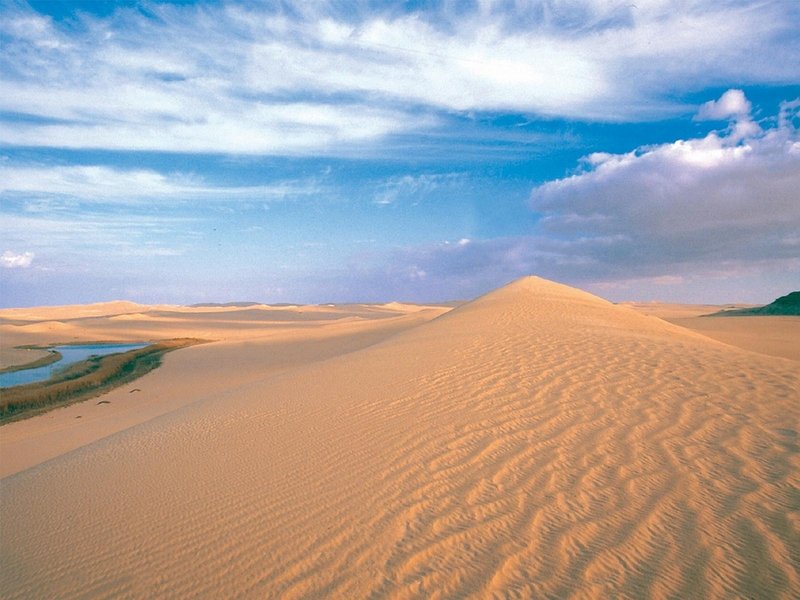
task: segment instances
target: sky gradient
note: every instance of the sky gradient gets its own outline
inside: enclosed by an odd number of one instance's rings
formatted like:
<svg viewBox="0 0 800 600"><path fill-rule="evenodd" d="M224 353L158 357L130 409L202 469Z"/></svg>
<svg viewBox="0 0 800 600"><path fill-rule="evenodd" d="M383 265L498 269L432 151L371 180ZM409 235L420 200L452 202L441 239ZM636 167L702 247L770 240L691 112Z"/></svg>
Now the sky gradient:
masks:
<svg viewBox="0 0 800 600"><path fill-rule="evenodd" d="M404 2L299 2L0 1L0 306L9 307L128 299L146 303L259 302L439 301L472 297L531 273L583 288L609 299L765 303L800 286L800 2L793 0L556 0Z"/></svg>

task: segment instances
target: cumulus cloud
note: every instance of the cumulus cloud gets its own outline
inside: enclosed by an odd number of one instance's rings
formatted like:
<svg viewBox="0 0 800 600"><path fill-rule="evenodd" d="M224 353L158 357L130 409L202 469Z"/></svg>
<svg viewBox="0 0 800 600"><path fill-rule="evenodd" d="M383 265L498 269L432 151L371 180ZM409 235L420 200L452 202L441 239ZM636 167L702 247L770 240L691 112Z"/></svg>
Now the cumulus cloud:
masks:
<svg viewBox="0 0 800 600"><path fill-rule="evenodd" d="M781 286L800 275L800 141L800 100L784 103L777 119L754 135L741 140L734 129L704 137L639 148L624 154L597 153L586 157L578 174L544 183L531 191L530 206L541 217L531 234L502 238L461 240L400 249L366 267L352 269L359 278L402 297L422 299L443 298L446 289L449 296L469 298L523 275L531 273L597 290L623 290L626 294L647 293L661 297L667 288L690 289L697 299L723 301L723 297L703 287L721 287L750 299L763 281L780 282L774 293L786 293ZM749 282L736 288L735 281Z"/></svg>
<svg viewBox="0 0 800 600"><path fill-rule="evenodd" d="M11 116L0 121L0 138L8 145L256 154L345 153L393 135L437 128L449 112L493 111L616 121L665 116L687 108L671 99L704 86L736 82L796 83L800 52L797 8L793 2L744 3L738 0L683 0L678 9L671 1L609 2L590 0L531 2L425 3L425 8L405 13L394 8L362 10L350 4L290 2L253 6L236 2L190 6L148 4L148 11L121 10L104 19L82 15L61 24L26 9L7 9L0 23L0 84L7 92L0 97L0 111ZM735 98L705 111L719 114Z"/></svg>
<svg viewBox="0 0 800 600"><path fill-rule="evenodd" d="M579 260L583 266L572 271L584 278L648 277L710 272L725 266L736 268L758 263L761 268L781 269L798 262L797 232L800 228L800 204L797 192L800 187L800 138L789 114L797 111L797 103L784 103L778 125L767 129L750 128L748 137L735 128L726 134L712 133L705 137L638 149L625 154L596 154L586 158L584 171L570 177L545 183L532 191L531 204L542 216L539 226L548 239L537 243L537 247ZM727 93L711 107L720 114L735 115L744 123L752 123L744 110L749 110L749 103L743 95Z"/></svg>
<svg viewBox="0 0 800 600"><path fill-rule="evenodd" d="M713 100L703 104L695 116L695 121L718 120L730 119L731 123L730 141L737 141L757 135L760 131L760 127L753 120L751 114L752 105L741 89L729 89L717 100Z"/></svg>
<svg viewBox="0 0 800 600"><path fill-rule="evenodd" d="M35 255L31 252L17 253L7 250L0 257L0 266L7 268L26 268L31 266Z"/></svg>
<svg viewBox="0 0 800 600"><path fill-rule="evenodd" d="M746 97L743 91L738 89L731 89L727 91L717 100L708 101L701 106L696 116L696 120L720 120L735 117L741 118L750 114L751 108L751 103Z"/></svg>

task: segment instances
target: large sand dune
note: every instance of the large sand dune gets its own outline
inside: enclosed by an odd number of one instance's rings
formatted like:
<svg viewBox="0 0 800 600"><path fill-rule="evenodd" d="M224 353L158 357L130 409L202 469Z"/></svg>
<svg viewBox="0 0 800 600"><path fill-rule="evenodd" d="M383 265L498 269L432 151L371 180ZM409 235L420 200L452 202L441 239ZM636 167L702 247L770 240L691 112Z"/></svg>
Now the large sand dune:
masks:
<svg viewBox="0 0 800 600"><path fill-rule="evenodd" d="M743 350L553 282L528 277L438 317L409 311L389 318L318 321L317 338L305 338L292 329L258 327L255 343L243 333L171 355L164 366L135 384L145 395L174 405L161 412L82 441L2 480L2 561L0 595L5 598L151 597L400 598L506 597L687 598L797 598L800 592L800 378L797 361ZM77 405L1 428L3 461L35 437L39 446L76 434L74 412L89 408ZM268 339L295 358L258 358ZM114 393L111 408L137 395L123 388ZM333 329L351 345L338 351ZM395 323L389 331L375 323Z"/></svg>

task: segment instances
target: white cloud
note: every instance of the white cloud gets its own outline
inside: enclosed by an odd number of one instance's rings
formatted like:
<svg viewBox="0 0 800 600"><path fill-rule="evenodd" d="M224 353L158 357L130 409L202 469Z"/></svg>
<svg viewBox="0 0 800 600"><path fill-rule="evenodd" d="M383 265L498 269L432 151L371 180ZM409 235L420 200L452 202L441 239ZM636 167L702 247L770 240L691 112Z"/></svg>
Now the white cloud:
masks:
<svg viewBox="0 0 800 600"><path fill-rule="evenodd" d="M0 266L7 268L26 268L31 266L35 255L31 252L17 253L10 251L5 251L0 257Z"/></svg>
<svg viewBox="0 0 800 600"><path fill-rule="evenodd" d="M307 154L313 152L333 155L347 152L340 144L356 145L374 140L391 133L402 133L427 121L395 110L375 108L359 104L340 106L305 103L292 103L273 105L234 101L205 109L192 107L195 93L200 96L214 94L212 90L190 90L172 95L164 93L163 98L136 98L137 91L88 90L73 101L70 115L59 116L65 107L51 107L46 86L35 86L16 96L17 102L5 102L8 112L23 112L35 110L35 114L67 121L56 123L37 123L29 121L0 121L0 139L9 144L81 149L96 148L120 150L252 154ZM22 98L26 96L43 98L26 105ZM80 112L87 112L87 118L76 119ZM104 108L100 109L93 102L99 102Z"/></svg>
<svg viewBox="0 0 800 600"><path fill-rule="evenodd" d="M735 117L743 117L749 115L751 110L751 103L746 97L743 91L738 89L731 89L727 91L717 100L709 101L701 105L695 120L720 120Z"/></svg>
<svg viewBox="0 0 800 600"><path fill-rule="evenodd" d="M67 210L62 212L54 211L43 213L8 214L0 213L0 227L8 244L30 248L38 256L48 257L48 262L63 262L67 256L80 256L80 263L91 262L95 265L122 257L170 254L183 254L195 241L192 226L197 224L197 219L192 219L159 215L154 216L86 211L77 214Z"/></svg>
<svg viewBox="0 0 800 600"><path fill-rule="evenodd" d="M57 166L22 165L7 161L0 163L0 196L42 199L49 196L74 198L84 202L132 202L152 200L210 200L225 201L238 199L268 201L319 194L322 188L316 179L281 181L261 186L216 186L207 184L204 179L196 175L183 173L164 173L146 169L125 169L94 165Z"/></svg>
<svg viewBox="0 0 800 600"><path fill-rule="evenodd" d="M745 84L797 82L800 55L797 8L790 2L743 3L737 0L704 0L619 2L534 0L523 2L483 2L468 10L460 3L443 2L416 12L338 10L329 3L289 3L276 10L236 3L197 6L151 5L149 12L121 11L107 20L82 17L68 27L27 11L9 9L0 26L4 49L0 62L0 111L34 117L1 121L0 138L8 145L253 154L347 153L393 134L437 128L439 111L507 111L584 119L627 120L664 116L687 108L670 99L706 86L735 81ZM737 109L734 99L704 109L709 115Z"/></svg>
<svg viewBox="0 0 800 600"><path fill-rule="evenodd" d="M464 181L465 177L463 173L447 173L443 174L431 173L425 173L417 175L410 175L394 176L379 184L373 200L374 204L385 205L392 204L402 198L410 198L416 201L429 195L442 187L458 185Z"/></svg>
<svg viewBox="0 0 800 600"><path fill-rule="evenodd" d="M731 125L730 140L737 141L758 135L761 131L759 125L752 120L751 112L752 106L742 90L736 89L729 89L718 100L706 102L700 108L695 117L696 121L731 119Z"/></svg>
<svg viewBox="0 0 800 600"><path fill-rule="evenodd" d="M800 116L800 101L784 103L776 124L742 140L735 131L637 149L625 154L597 153L586 158L582 173L545 183L531 191L531 207L542 216L531 235L439 243L394 250L390 255L376 256L364 268L353 268L353 277L358 277L364 290L371 286L403 297L420 299L469 298L523 275L532 273L629 299L643 296L715 302L758 298L767 301L796 285L800 272L798 237L800 223L800 132L793 124ZM418 271L426 273L425 280L411 276Z"/></svg>
<svg viewBox="0 0 800 600"><path fill-rule="evenodd" d="M763 131L756 126L750 138L735 128L726 135L710 134L704 138L677 141L618 155L603 154L589 157L586 171L567 178L548 182L532 191L531 202L533 209L542 214L541 229L551 241L537 243L537 247L584 259L589 268L579 274L583 277L620 278L633 276L656 277L709 272L724 264L733 269L757 263L763 268L780 269L797 262L796 248L791 243L800 229L800 136L787 117L780 125ZM743 109L750 104L741 96L732 106ZM750 122L748 115L737 111L744 123Z"/></svg>

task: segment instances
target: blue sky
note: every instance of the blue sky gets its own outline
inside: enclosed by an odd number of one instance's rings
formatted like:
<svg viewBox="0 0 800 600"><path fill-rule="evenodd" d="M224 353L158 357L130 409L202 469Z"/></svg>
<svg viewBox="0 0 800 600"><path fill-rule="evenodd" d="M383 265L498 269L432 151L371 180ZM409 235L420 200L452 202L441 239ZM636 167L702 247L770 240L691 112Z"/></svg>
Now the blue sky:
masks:
<svg viewBox="0 0 800 600"><path fill-rule="evenodd" d="M48 1L0 1L0 305L7 307L127 299L154 304L247 300L267 302L436 301L473 297L522 275L535 274L584 288L612 300L664 300L690 302L766 302L800 286L800 3L793 0L564 0L371 2L305 1L264 2Z"/></svg>

